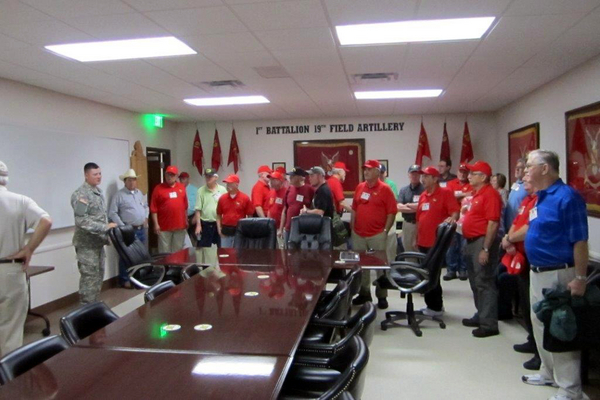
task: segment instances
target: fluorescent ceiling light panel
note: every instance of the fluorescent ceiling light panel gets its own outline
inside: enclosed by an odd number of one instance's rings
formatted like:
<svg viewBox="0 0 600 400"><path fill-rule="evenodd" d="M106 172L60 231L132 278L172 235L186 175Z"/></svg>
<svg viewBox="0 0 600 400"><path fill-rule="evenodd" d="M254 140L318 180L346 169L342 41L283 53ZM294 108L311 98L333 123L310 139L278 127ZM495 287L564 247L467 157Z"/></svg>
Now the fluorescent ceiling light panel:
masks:
<svg viewBox="0 0 600 400"><path fill-rule="evenodd" d="M234 97L226 97L204 98L185 99L184 101L190 105L199 106L214 106L235 105L254 104L258 104L271 103L268 99L263 96L238 96Z"/></svg>
<svg viewBox="0 0 600 400"><path fill-rule="evenodd" d="M380 91L368 91L354 92L356 99L392 99L415 98L423 98L438 97L442 93L442 89L428 89L424 90L402 90Z"/></svg>
<svg viewBox="0 0 600 400"><path fill-rule="evenodd" d="M360 45L417 42L449 41L458 40L480 39L494 22L495 17L479 17L475 18L403 21L397 22L336 26L337 34L341 45Z"/></svg>
<svg viewBox="0 0 600 400"><path fill-rule="evenodd" d="M146 58L196 54L196 52L184 43L174 37L159 37L154 38L109 41L80 43L44 46L45 48L57 54L83 62L116 60Z"/></svg>

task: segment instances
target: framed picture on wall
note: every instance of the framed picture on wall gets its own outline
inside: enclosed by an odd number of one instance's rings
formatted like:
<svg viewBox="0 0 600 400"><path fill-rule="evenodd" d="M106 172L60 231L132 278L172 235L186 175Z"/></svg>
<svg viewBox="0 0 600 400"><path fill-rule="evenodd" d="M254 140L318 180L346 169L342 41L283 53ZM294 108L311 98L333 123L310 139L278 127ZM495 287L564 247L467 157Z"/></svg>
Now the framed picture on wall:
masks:
<svg viewBox="0 0 600 400"><path fill-rule="evenodd" d="M508 144L509 156L509 181L510 187L515 182L514 173L517 162L520 158L526 158L528 153L533 150L539 149L540 141L539 123L535 123L510 132L508 135L509 146Z"/></svg>
<svg viewBox="0 0 600 400"><path fill-rule="evenodd" d="M386 171L388 171L388 176L389 174L389 161L386 159L379 159L381 160L377 160L380 164L385 166Z"/></svg>
<svg viewBox="0 0 600 400"><path fill-rule="evenodd" d="M276 168L282 168L287 171L286 167L286 163L284 162L272 162L272 170L275 171L278 169Z"/></svg>
<svg viewBox="0 0 600 400"><path fill-rule="evenodd" d="M579 191L586 203L588 215L600 218L600 156L599 152L600 144L600 101L565 113L566 131L566 142L567 156L566 160L567 170L567 184Z"/></svg>
<svg viewBox="0 0 600 400"><path fill-rule="evenodd" d="M363 180L362 171L362 166L365 161L365 139L343 139L341 140L324 140L294 141L294 165L304 169L308 169L314 166L319 166L323 167L327 174L330 172L335 162L340 161L344 162L349 171L346 175L346 179L343 185L345 196L351 197L357 185Z"/></svg>

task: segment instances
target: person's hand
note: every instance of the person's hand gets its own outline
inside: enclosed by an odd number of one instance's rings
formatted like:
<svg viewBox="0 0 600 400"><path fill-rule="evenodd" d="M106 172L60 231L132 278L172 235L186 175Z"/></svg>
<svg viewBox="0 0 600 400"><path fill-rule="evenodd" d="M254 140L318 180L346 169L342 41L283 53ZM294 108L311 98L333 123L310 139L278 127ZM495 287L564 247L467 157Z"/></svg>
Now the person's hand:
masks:
<svg viewBox="0 0 600 400"><path fill-rule="evenodd" d="M503 249L508 249L510 247L514 247L512 243L509 242L506 236L504 237L503 238L501 244Z"/></svg>
<svg viewBox="0 0 600 400"><path fill-rule="evenodd" d="M155 224L154 226L154 230L155 234L159 235L161 231L159 224Z"/></svg>
<svg viewBox="0 0 600 400"><path fill-rule="evenodd" d="M277 232L277 236L281 238L283 237L283 230L281 229L280 228Z"/></svg>
<svg viewBox="0 0 600 400"><path fill-rule="evenodd" d="M117 223L111 222L112 223L108 223L107 228L107 230L109 230L113 228L115 228L119 225Z"/></svg>
<svg viewBox="0 0 600 400"><path fill-rule="evenodd" d="M451 223L456 223L456 219L453 218L453 217L450 217L446 218L444 222L446 223L453 224Z"/></svg>
<svg viewBox="0 0 600 400"><path fill-rule="evenodd" d="M149 227L148 220L149 219L145 219L144 224L143 222L143 227L147 229Z"/></svg>
<svg viewBox="0 0 600 400"><path fill-rule="evenodd" d="M506 251L508 254L514 256L516 254L516 250L515 246L512 246L508 248L507 247Z"/></svg>
<svg viewBox="0 0 600 400"><path fill-rule="evenodd" d="M478 262L482 265L487 265L489 260L489 253L485 251L482 249L479 254L478 258Z"/></svg>
<svg viewBox="0 0 600 400"><path fill-rule="evenodd" d="M586 280L574 279L568 284L568 287L571 291L571 295L574 296L584 296L586 290L587 284Z"/></svg>
<svg viewBox="0 0 600 400"><path fill-rule="evenodd" d="M195 235L197 236L201 234L202 230L202 228L201 223L197 223L196 226L195 231Z"/></svg>
<svg viewBox="0 0 600 400"><path fill-rule="evenodd" d="M305 214L307 213L307 209L306 206L302 206L304 207L300 210L300 214Z"/></svg>
<svg viewBox="0 0 600 400"><path fill-rule="evenodd" d="M33 252L29 247L25 246L23 248L16 253L6 258L9 259L23 259L24 261L22 268L23 271L26 271L29 265Z"/></svg>
<svg viewBox="0 0 600 400"><path fill-rule="evenodd" d="M197 225L195 224L199 224L199 222L196 214L195 213L192 219L192 224Z"/></svg>

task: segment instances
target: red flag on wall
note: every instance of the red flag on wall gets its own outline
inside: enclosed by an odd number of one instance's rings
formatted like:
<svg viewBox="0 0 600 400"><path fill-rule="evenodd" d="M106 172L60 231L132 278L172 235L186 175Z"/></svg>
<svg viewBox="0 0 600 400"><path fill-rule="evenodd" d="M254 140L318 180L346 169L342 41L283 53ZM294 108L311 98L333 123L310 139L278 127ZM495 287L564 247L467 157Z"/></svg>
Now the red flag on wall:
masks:
<svg viewBox="0 0 600 400"><path fill-rule="evenodd" d="M211 160L211 167L217 171L220 168L222 160L222 156L220 143L217 129L215 129L215 134L213 144L213 148Z"/></svg>
<svg viewBox="0 0 600 400"><path fill-rule="evenodd" d="M474 157L472 145L467 121L465 121L463 137L462 146L461 152L460 163L467 163L472 160Z"/></svg>
<svg viewBox="0 0 600 400"><path fill-rule="evenodd" d="M239 149L236 137L235 130L234 128L232 131L232 137L231 139L227 165L229 166L233 161L234 167L234 173L238 174L237 173L239 168L240 161Z"/></svg>
<svg viewBox="0 0 600 400"><path fill-rule="evenodd" d="M448 135L446 125L446 121L444 125L443 135L440 156L440 160L450 160L451 158L450 148Z"/></svg>
<svg viewBox="0 0 600 400"><path fill-rule="evenodd" d="M422 121L421 125L419 137L418 146L415 163L422 166L423 157L428 157L431 161L431 154L427 136L424 126Z"/></svg>
<svg viewBox="0 0 600 400"><path fill-rule="evenodd" d="M197 129L193 144L192 164L195 165L200 175L204 174L203 173L203 152L202 148L199 133Z"/></svg>

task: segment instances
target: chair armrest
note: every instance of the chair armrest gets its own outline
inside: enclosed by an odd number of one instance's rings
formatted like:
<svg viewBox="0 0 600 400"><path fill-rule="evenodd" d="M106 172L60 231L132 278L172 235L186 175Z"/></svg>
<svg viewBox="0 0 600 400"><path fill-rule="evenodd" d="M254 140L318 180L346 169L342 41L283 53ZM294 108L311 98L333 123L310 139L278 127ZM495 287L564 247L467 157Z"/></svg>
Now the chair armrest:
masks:
<svg viewBox="0 0 600 400"><path fill-rule="evenodd" d="M424 259L426 256L426 254L419 252L403 252L396 256L396 259L416 258L420 259Z"/></svg>
<svg viewBox="0 0 600 400"><path fill-rule="evenodd" d="M156 261L157 259L165 257L170 255L173 253L158 253L151 256L152 261Z"/></svg>
<svg viewBox="0 0 600 400"><path fill-rule="evenodd" d="M303 366L321 368L326 368L330 365L330 361L329 357L321 357L302 354L295 354L294 357L292 366Z"/></svg>
<svg viewBox="0 0 600 400"><path fill-rule="evenodd" d="M417 274L421 277L422 281L413 287L409 288L400 287L391 277L389 273L379 278L380 279L386 278L390 284L396 288L403 293L411 293L419 291L423 287L429 283L429 275L428 271L421 268L417 264L409 262L403 261L392 263L391 268L399 272L403 271L407 271L412 272Z"/></svg>
<svg viewBox="0 0 600 400"><path fill-rule="evenodd" d="M136 286L141 289L147 290L151 288L151 286L145 284L136 279L133 275L141 268L150 267L154 268L155 266L150 263L142 263L144 264L139 264L129 268L126 270L129 276L130 281ZM162 282L166 273L166 268L162 268L162 273L160 278L158 279L157 283Z"/></svg>

